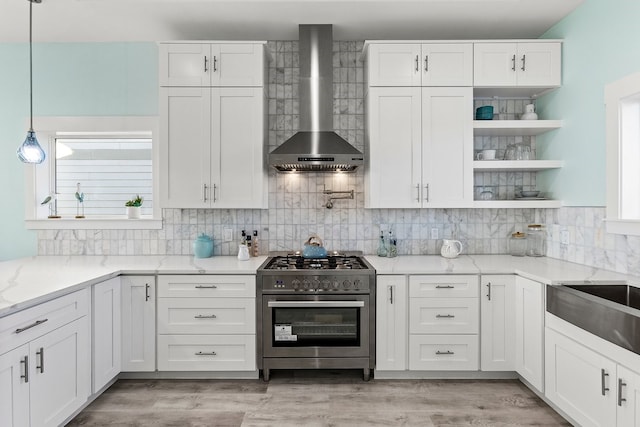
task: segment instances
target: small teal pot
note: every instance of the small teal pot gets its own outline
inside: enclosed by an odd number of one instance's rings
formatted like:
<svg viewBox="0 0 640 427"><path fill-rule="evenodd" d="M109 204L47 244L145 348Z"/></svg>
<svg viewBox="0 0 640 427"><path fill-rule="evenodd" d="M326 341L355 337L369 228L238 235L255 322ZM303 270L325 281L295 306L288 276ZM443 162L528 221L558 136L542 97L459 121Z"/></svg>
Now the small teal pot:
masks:
<svg viewBox="0 0 640 427"><path fill-rule="evenodd" d="M203 233L193 241L193 252L196 258L207 258L213 256L213 240L208 236Z"/></svg>

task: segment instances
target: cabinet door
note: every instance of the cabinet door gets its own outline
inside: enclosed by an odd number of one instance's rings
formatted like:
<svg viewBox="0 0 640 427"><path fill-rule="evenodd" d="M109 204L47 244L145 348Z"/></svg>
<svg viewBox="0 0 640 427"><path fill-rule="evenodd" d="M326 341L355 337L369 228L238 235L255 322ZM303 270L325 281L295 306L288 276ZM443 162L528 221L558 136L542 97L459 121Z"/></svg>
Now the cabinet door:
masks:
<svg viewBox="0 0 640 427"><path fill-rule="evenodd" d="M84 404L90 394L91 383L90 364L89 318L82 317L31 342L29 355L30 363L30 372L29 377L30 385L31 426L58 426Z"/></svg>
<svg viewBox="0 0 640 427"><path fill-rule="evenodd" d="M373 44L369 46L368 73L368 86L421 86L421 81L420 44Z"/></svg>
<svg viewBox="0 0 640 427"><path fill-rule="evenodd" d="M161 202L163 208L210 208L211 190L210 186L211 130L211 88L161 88L160 95L161 134L160 139L160 173Z"/></svg>
<svg viewBox="0 0 640 427"><path fill-rule="evenodd" d="M473 171L472 167L473 153L472 104L472 88L422 88L422 191L421 195L423 207L469 207L473 201Z"/></svg>
<svg viewBox="0 0 640 427"><path fill-rule="evenodd" d="M365 171L366 204L368 208L412 208L421 207L421 126L421 88L369 88L367 105L369 110L368 138L369 166Z"/></svg>
<svg viewBox="0 0 640 427"><path fill-rule="evenodd" d="M155 341L156 336L155 301L155 278L151 276L121 276L122 314L122 371L154 371L156 351Z"/></svg>
<svg viewBox="0 0 640 427"><path fill-rule="evenodd" d="M93 331L92 335L93 347L93 386L92 391L95 393L102 389L107 383L120 373L121 367L121 303L120 278L116 277L93 286Z"/></svg>
<svg viewBox="0 0 640 427"><path fill-rule="evenodd" d="M640 374L630 370L618 364L617 369L617 427L623 427L640 426Z"/></svg>
<svg viewBox="0 0 640 427"><path fill-rule="evenodd" d="M211 80L212 86L263 86L264 64L263 44L214 44L212 47Z"/></svg>
<svg viewBox="0 0 640 427"><path fill-rule="evenodd" d="M516 355L515 368L520 375L539 391L543 392L543 349L544 307L543 303L544 285L517 275L516 280L516 298L515 302L516 318L515 322L516 328Z"/></svg>
<svg viewBox="0 0 640 427"><path fill-rule="evenodd" d="M582 426L616 426L615 386L616 364L610 360L564 336L552 330L546 328L546 349L545 353L546 369L546 385L545 396Z"/></svg>
<svg viewBox="0 0 640 427"><path fill-rule="evenodd" d="M8 427L21 427L29 425L29 415L30 411L29 402L29 393L28 370L30 361L33 362L29 357L29 346L27 344L6 353L0 355L0 425Z"/></svg>
<svg viewBox="0 0 640 427"><path fill-rule="evenodd" d="M517 82L518 86L560 86L561 82L561 47L560 43L518 43L517 64Z"/></svg>
<svg viewBox="0 0 640 427"><path fill-rule="evenodd" d="M486 87L497 86L516 86L517 82L517 47L516 43L474 43L474 86Z"/></svg>
<svg viewBox="0 0 640 427"><path fill-rule="evenodd" d="M473 51L471 43L453 43L449 44L423 44L421 47L422 86L472 86L473 82Z"/></svg>
<svg viewBox="0 0 640 427"><path fill-rule="evenodd" d="M165 44L159 44L159 82L160 86L209 86L211 83L211 71L212 69L211 44L186 43L180 44L175 43Z"/></svg>
<svg viewBox="0 0 640 427"><path fill-rule="evenodd" d="M511 275L481 276L481 371L515 371L515 297L516 293L515 284L515 276Z"/></svg>
<svg viewBox="0 0 640 427"><path fill-rule="evenodd" d="M376 369L381 371L406 370L406 357L408 333L407 326L407 288L405 276L377 276L376 310Z"/></svg>
<svg viewBox="0 0 640 427"><path fill-rule="evenodd" d="M212 115L211 166L212 186L210 195L213 208L266 208L267 192L264 168L263 109L263 88L214 88L212 98Z"/></svg>

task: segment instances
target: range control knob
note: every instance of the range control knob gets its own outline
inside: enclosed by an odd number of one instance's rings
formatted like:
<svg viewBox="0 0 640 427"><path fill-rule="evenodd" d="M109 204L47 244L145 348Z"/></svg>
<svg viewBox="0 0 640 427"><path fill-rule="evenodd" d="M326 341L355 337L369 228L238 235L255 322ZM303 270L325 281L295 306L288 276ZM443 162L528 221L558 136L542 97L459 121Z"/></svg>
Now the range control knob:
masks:
<svg viewBox="0 0 640 427"><path fill-rule="evenodd" d="M292 280L291 284L293 288L294 289L298 289L300 286L301 281L297 279L293 279L295 280Z"/></svg>
<svg viewBox="0 0 640 427"><path fill-rule="evenodd" d="M305 279L302 283L303 283L303 287L304 289L308 289L310 286L310 281Z"/></svg>
<svg viewBox="0 0 640 427"><path fill-rule="evenodd" d="M345 288L349 288L351 286L351 282L348 280L344 280L343 283L343 287Z"/></svg>
<svg viewBox="0 0 640 427"><path fill-rule="evenodd" d="M322 288L326 290L328 290L331 286L331 281L327 279L326 279L322 281Z"/></svg>
<svg viewBox="0 0 640 427"><path fill-rule="evenodd" d="M353 284L355 289L360 289L362 284L362 282L358 279L356 279Z"/></svg>
<svg viewBox="0 0 640 427"><path fill-rule="evenodd" d="M332 284L334 289L338 289L340 285L341 284L337 281L334 281Z"/></svg>
<svg viewBox="0 0 640 427"><path fill-rule="evenodd" d="M320 280L316 279L314 279L312 283L313 286L311 287L314 289L319 289L320 287Z"/></svg>

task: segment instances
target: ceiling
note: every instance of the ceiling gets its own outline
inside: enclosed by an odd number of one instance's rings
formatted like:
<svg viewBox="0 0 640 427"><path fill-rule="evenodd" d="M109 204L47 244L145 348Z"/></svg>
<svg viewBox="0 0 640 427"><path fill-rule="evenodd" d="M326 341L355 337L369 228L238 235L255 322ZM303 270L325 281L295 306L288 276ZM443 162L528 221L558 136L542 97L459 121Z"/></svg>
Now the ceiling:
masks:
<svg viewBox="0 0 640 427"><path fill-rule="evenodd" d="M536 38L580 5L584 0L400 0L391 1L371 0L236 0L232 1L212 0L42 0L42 4L34 4L34 41L68 42L148 41L169 40L294 40L298 38L298 24L334 24L334 40L397 39L480 39L503 38ZM0 42L19 42L28 40L28 0L0 0L2 7L0 18Z"/></svg>

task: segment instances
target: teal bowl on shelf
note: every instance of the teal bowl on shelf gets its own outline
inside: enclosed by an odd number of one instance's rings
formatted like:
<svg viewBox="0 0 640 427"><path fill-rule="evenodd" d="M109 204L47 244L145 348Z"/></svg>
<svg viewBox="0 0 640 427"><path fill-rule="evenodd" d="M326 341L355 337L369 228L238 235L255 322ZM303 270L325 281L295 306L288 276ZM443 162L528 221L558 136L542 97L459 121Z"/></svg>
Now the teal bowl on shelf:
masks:
<svg viewBox="0 0 640 427"><path fill-rule="evenodd" d="M475 118L477 120L492 120L493 118L493 106L483 106L476 109L476 113Z"/></svg>

